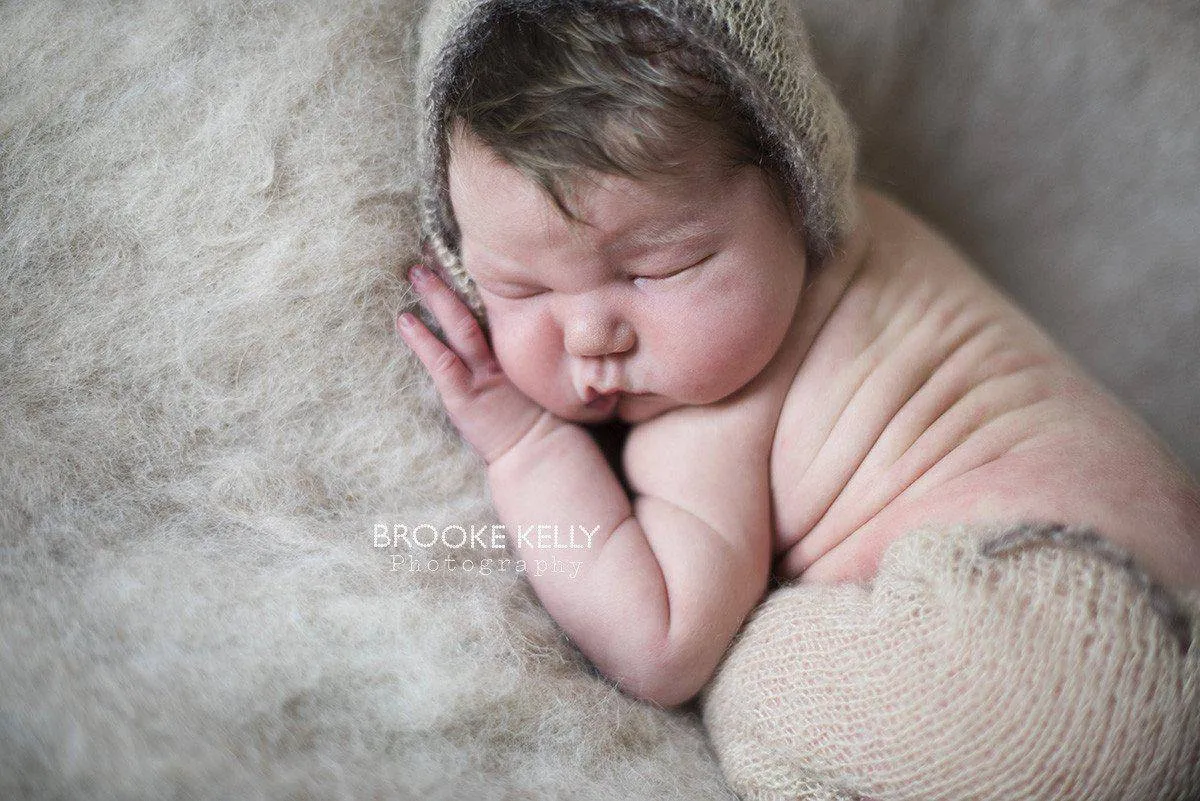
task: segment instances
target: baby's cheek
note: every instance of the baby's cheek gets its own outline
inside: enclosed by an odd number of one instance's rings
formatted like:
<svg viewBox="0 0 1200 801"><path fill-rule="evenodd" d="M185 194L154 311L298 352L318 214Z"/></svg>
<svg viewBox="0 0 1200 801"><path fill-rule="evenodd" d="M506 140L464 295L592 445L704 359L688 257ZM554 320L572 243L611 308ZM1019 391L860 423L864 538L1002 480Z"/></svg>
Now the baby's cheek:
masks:
<svg viewBox="0 0 1200 801"><path fill-rule="evenodd" d="M719 324L694 326L675 340L675 346L667 356L668 370L673 373L681 396L690 398L697 403L707 403L716 401L737 389L759 370L761 344L746 336L742 330Z"/></svg>
<svg viewBox="0 0 1200 801"><path fill-rule="evenodd" d="M519 322L506 320L493 323L492 342L495 355L508 378L526 395L547 406L557 399L555 394L561 388L558 374L561 361L557 347L557 340L533 319Z"/></svg>
<svg viewBox="0 0 1200 801"><path fill-rule="evenodd" d="M717 373L740 384L747 381L759 372L769 360L771 350L761 337L747 336L747 329L731 331L727 330L715 332L706 351L704 369Z"/></svg>
<svg viewBox="0 0 1200 801"><path fill-rule="evenodd" d="M703 331L697 333L697 339L705 344L703 350L706 361L713 367L723 366L727 370L739 372L757 372L774 353L784 332L779 324L787 325L775 308L777 298L747 293L721 298L709 305L710 312L704 316Z"/></svg>

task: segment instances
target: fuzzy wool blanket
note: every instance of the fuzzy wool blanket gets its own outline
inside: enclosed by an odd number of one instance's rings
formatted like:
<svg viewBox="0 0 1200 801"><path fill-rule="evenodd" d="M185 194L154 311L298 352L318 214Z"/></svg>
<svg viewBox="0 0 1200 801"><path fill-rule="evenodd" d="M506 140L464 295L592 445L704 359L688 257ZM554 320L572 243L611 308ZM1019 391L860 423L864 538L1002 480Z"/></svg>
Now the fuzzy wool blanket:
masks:
<svg viewBox="0 0 1200 801"><path fill-rule="evenodd" d="M629 700L592 672L532 596L524 577L484 548L457 548L456 531L493 522L479 461L457 440L420 368L391 333L393 315L413 300L397 271L416 256L412 73L418 6L409 1L0 2L0 798L731 798L694 711L663 712ZM1200 60L1200 18L1186 0L1033 2L807 0L801 5L822 64L861 130L864 172L944 229L1111 388L1141 411L1193 469L1200 467L1200 266ZM441 535L413 561L411 536Z"/></svg>

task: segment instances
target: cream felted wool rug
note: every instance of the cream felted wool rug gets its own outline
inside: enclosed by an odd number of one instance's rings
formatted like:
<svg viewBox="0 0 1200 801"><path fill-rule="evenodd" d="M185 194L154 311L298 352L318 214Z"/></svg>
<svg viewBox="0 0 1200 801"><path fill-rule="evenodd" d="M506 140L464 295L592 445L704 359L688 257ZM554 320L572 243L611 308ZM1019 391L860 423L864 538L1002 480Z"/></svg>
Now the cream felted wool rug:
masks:
<svg viewBox="0 0 1200 801"><path fill-rule="evenodd" d="M411 142L412 3L9 3L0 5L0 782L0 798L476 798L480 797L729 798L695 714L664 713L630 701L589 672L512 569L474 567L430 573L429 561L464 557L455 528L492 523L479 464L446 426L436 397L389 330L394 312L412 301L396 271L416 253ZM941 225L1122 395L1138 405L1193 467L1199 465L1198 384L1200 210L1198 22L1187 3L817 2L803 4L823 64L862 129L866 171ZM401 537L443 534L414 566Z"/></svg>

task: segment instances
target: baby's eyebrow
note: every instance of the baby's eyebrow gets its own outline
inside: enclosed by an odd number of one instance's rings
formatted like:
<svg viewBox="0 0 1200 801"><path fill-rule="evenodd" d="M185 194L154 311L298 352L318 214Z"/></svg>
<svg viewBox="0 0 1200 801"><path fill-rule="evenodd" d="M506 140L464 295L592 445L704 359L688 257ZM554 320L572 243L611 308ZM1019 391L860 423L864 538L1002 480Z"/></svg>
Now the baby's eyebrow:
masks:
<svg viewBox="0 0 1200 801"><path fill-rule="evenodd" d="M625 234L615 237L609 249L613 255L625 258L635 255L662 249L684 245L714 234L719 234L724 226L712 224L708 221L694 218L687 218L663 224L642 225Z"/></svg>
<svg viewBox="0 0 1200 801"><path fill-rule="evenodd" d="M461 252L464 263L470 259L470 270L482 272L500 280L508 280L515 276L519 276L521 272L521 266L504 256L495 254L486 249L468 248L464 245Z"/></svg>

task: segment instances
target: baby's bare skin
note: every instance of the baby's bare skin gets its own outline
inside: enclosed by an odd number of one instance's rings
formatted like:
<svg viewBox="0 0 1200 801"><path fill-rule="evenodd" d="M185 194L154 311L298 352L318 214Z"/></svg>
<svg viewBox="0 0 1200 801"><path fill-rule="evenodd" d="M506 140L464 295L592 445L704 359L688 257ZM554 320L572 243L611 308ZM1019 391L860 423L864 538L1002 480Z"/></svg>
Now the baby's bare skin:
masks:
<svg viewBox="0 0 1200 801"><path fill-rule="evenodd" d="M428 273L413 275L414 286L447 332L448 348L410 317L398 329L434 377L454 423L487 461L494 505L505 524L584 525L599 532L589 552L545 550L520 557L583 560L577 579L553 574L529 578L547 609L600 669L634 695L667 706L687 701L706 682L745 617L761 599L771 570L803 582L870 581L888 544L918 525L1043 519L1090 525L1133 552L1150 574L1173 585L1200 585L1200 506L1195 485L1138 421L1093 384L1032 324L927 227L882 195L862 190L860 223L840 253L806 275L802 251L765 189L745 175L718 192L699 152L695 181L653 186L602 178L587 207L589 227L568 226L537 189L468 140L458 140L450 166L452 202L462 231L464 262L481 288L492 327L491 344L454 293ZM627 494L580 423L615 414L634 424L622 455L632 497ZM686 221L707 223L632 256L624 232L640 220L676 217L686 202ZM622 394L596 397L598 381Z"/></svg>
<svg viewBox="0 0 1200 801"><path fill-rule="evenodd" d="M887 544L918 525L1048 520L1094 525L1105 537L1129 549L1153 577L1176 586L1200 585L1200 502L1194 482L1142 424L1087 378L1043 333L922 222L879 193L863 189L861 224L839 258L826 263L805 290L795 326L770 369L739 399L760 414L759 424L770 431L769 473L776 571L785 578L807 582L870 581ZM633 429L626 451L626 469L633 475L668 473L686 431L666 415ZM708 456L719 464L726 460L720 452Z"/></svg>
<svg viewBox="0 0 1200 801"><path fill-rule="evenodd" d="M776 547L782 574L804 581L867 580L874 574L882 551L895 537L919 525L1040 519L1095 526L1102 536L1129 549L1152 576L1175 586L1200 585L1200 496L1185 469L1169 456L1147 428L1088 378L1029 320L923 223L881 195L864 191L861 264L835 264L816 283L850 284L815 337L798 337L796 351L806 353L784 400L771 455ZM825 311L816 307L808 313L818 319Z"/></svg>

